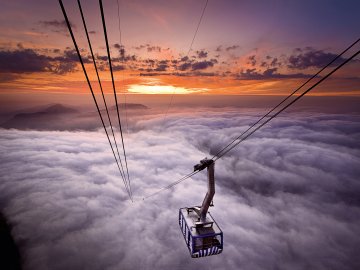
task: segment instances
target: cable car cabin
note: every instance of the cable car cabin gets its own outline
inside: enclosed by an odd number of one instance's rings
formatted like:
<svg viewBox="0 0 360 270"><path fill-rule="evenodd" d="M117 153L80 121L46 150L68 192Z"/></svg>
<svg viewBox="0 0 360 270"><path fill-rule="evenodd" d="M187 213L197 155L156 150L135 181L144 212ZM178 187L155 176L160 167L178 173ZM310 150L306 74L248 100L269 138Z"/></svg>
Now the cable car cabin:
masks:
<svg viewBox="0 0 360 270"><path fill-rule="evenodd" d="M221 230L210 214L208 212L205 222L199 222L200 217L194 208L181 208L179 211L179 224L184 237L185 241L190 253L191 257L196 258L219 254L223 251L223 234Z"/></svg>
<svg viewBox="0 0 360 270"><path fill-rule="evenodd" d="M201 163L194 166L194 171L200 171L207 168L208 176L208 190L201 207L181 208L179 210L179 224L186 243L192 257L195 258L219 254L223 251L223 233L208 211L208 209L212 204L213 199L215 192L214 163L215 164L213 160L209 160L205 158L199 162Z"/></svg>

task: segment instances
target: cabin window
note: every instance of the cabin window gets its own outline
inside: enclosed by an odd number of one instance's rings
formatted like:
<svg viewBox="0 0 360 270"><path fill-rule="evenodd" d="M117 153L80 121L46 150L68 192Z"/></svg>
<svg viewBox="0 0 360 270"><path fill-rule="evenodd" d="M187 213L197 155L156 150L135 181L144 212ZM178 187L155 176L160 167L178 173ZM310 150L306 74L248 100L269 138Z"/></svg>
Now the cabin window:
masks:
<svg viewBox="0 0 360 270"><path fill-rule="evenodd" d="M221 236L219 235L213 235L215 236L202 237L198 237L194 239L195 241L195 250L200 250L210 248L214 246L220 246L221 244Z"/></svg>

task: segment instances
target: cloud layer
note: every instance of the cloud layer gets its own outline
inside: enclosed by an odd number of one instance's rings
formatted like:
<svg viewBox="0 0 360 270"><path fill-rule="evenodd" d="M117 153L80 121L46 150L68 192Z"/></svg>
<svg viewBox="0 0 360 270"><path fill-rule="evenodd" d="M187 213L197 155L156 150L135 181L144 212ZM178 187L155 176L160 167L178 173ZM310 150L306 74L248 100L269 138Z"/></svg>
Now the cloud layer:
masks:
<svg viewBox="0 0 360 270"><path fill-rule="evenodd" d="M51 72L57 74L64 74L74 72L76 68L78 61L78 57L75 51L67 49L62 52L58 49L53 50L50 52L56 54L56 56L50 56L45 54L38 50L32 49L24 49L20 43L19 46L16 50L2 50L0 47L0 72L7 73L22 74L26 73L43 72ZM88 57L84 57L83 59L85 63L89 63ZM48 53L50 51L44 50Z"/></svg>
<svg viewBox="0 0 360 270"><path fill-rule="evenodd" d="M129 203L103 132L32 131L0 130L0 169L2 178L0 184L0 208L13 226L13 233L24 261L24 269L199 269L205 266L221 269L355 269L359 267L356 250L360 245L359 235L360 231L360 201L358 197L360 190L360 128L358 115L342 115L293 113L281 117L216 163L217 192L211 212L224 232L225 245L223 254L203 259L191 259L177 224L177 212L180 207L198 205L206 193L206 173L201 173L172 189L144 202ZM176 180L190 171L193 165L204 157L214 153L255 120L260 113L256 111L224 110L206 112L171 114L164 123L162 118L151 117L138 121L135 128L125 138L134 194L138 199Z"/></svg>

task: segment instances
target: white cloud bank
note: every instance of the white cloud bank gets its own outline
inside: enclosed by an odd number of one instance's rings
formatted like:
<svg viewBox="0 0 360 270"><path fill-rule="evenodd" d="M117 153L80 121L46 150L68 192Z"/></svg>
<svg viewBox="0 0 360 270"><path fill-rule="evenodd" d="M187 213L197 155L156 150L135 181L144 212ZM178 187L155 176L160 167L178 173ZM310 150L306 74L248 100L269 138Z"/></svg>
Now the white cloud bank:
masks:
<svg viewBox="0 0 360 270"><path fill-rule="evenodd" d="M211 212L224 232L224 251L221 255L200 259L191 259L177 224L178 208L200 204L206 192L206 173L201 173L174 188L144 202L132 203L128 200L104 134L100 132L32 131L0 130L0 208L13 226L13 234L22 256L24 269L272 269L359 269L358 250L360 243L360 120L358 115L326 115L289 114L278 119L215 164L217 191ZM139 199L189 173L196 162L225 145L257 117L253 114L236 111L188 114L175 114L168 117L164 126L161 119L151 118L137 122L134 132L126 135L125 139L134 194Z"/></svg>

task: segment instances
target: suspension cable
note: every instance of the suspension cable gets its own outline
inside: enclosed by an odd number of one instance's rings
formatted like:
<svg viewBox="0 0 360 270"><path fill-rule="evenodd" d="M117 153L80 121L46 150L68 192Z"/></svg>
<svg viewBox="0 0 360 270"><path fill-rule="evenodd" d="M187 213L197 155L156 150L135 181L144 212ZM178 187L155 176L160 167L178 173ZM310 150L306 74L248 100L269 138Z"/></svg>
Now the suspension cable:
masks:
<svg viewBox="0 0 360 270"><path fill-rule="evenodd" d="M129 189L128 184L126 180L125 174L122 162L117 143L112 124L109 113L108 108L103 90L102 85L98 71L91 43L88 32L84 15L82 9L81 5L80 0L77 0L81 16L87 39L91 54L93 63L96 73L98 81L106 111L108 120L110 125L113 138L116 148L121 167L122 170L121 175L123 179L125 185L129 193Z"/></svg>
<svg viewBox="0 0 360 270"><path fill-rule="evenodd" d="M185 176L170 184L169 185L159 189L159 190L149 195L144 197L143 200L147 199L156 195L161 192L171 188L176 185L180 183L193 176L199 172L199 170L195 170L197 171L192 172Z"/></svg>
<svg viewBox="0 0 360 270"><path fill-rule="evenodd" d="M102 116L99 107L94 93L87 73L77 44L74 35L69 21L64 7L62 1L63 0L59 0L59 3L61 7L67 26L71 37L75 48L77 53L85 76L96 107L101 121L107 137L109 143L118 168L121 175L121 171L119 163L116 157L116 155L113 147L107 130ZM128 191L128 194L131 200L130 194Z"/></svg>
<svg viewBox="0 0 360 270"><path fill-rule="evenodd" d="M120 60L124 65L125 50L124 46L122 43L121 21L120 18L120 9L119 0L117 0L117 6L118 24L119 39L120 51ZM123 84L122 83L122 87L124 94L124 102L125 112L125 116L126 130L128 134L129 132L128 123L128 119L127 100L127 93L125 89L125 85ZM125 77L124 75L124 79L125 81Z"/></svg>
<svg viewBox="0 0 360 270"><path fill-rule="evenodd" d="M243 141L245 140L262 127L273 119L282 112L293 104L318 85L326 79L343 66L357 56L360 52L360 50L359 50L341 64L334 69L321 79L317 82L314 84L300 95L298 96L284 107L277 112L269 118L263 123L251 132L244 137L242 138L232 146L220 155L213 159L215 161L221 158L222 157L234 148Z"/></svg>
<svg viewBox="0 0 360 270"><path fill-rule="evenodd" d="M311 77L299 87L296 89L279 103L273 108L253 124L246 130L243 132L237 137L227 145L215 154L212 158L213 160L238 140L245 134L249 131L266 117L279 107L291 97L301 89L312 80L315 78L323 71L337 60L360 41L360 38L353 43L343 51L339 54L330 62Z"/></svg>
<svg viewBox="0 0 360 270"><path fill-rule="evenodd" d="M223 153L216 157L215 155L212 159L216 161L221 158L238 145L242 142L248 138L258 130L277 116L301 98L306 94L325 80L329 77L339 69L356 57L356 56L360 54L360 50L359 50L343 62L314 84L281 109L269 118L263 123L251 132L237 142L230 148L225 151L222 150ZM143 198L143 200L154 196L180 183L193 176L199 172L199 170L195 170L195 171L174 182ZM351 45L351 47L355 45L360 39L359 39ZM224 149L229 147L227 145ZM333 62L337 59L335 59L331 62ZM314 79L317 76L313 76ZM277 105L277 107L279 106L281 105ZM346 51L349 49L345 50ZM328 66L331 64L327 65Z"/></svg>
<svg viewBox="0 0 360 270"><path fill-rule="evenodd" d="M118 121L119 126L121 135L122 144L126 167L129 186L131 197L132 197L131 185L128 168L127 160L124 142L122 129L121 122L118 105L116 89L115 85L113 72L111 59L109 46L107 34L105 19L103 7L102 0L99 0L100 9L104 33L108 58L112 82L116 107L117 111Z"/></svg>
<svg viewBox="0 0 360 270"><path fill-rule="evenodd" d="M143 200L144 200L156 195L161 192L165 190L169 189L178 184L193 176L199 172L198 170L195 171L190 173L171 184L167 186L162 188L156 192L153 193L148 196L144 197ZM188 58L191 51L197 34L203 17L204 17L205 11L209 0L206 0L203 10L202 10L200 18L198 23L193 37L191 41L189 49L186 55ZM174 99L175 89L174 89L171 95L170 101L165 113L163 120L163 123L165 123L166 118L171 107Z"/></svg>
<svg viewBox="0 0 360 270"><path fill-rule="evenodd" d="M122 41L121 26L120 15L120 11L119 0L117 0L117 9L118 21L119 37L120 46L122 46Z"/></svg>
<svg viewBox="0 0 360 270"><path fill-rule="evenodd" d="M195 40L195 38L197 34L202 20L207 6L208 4L208 0L206 0L205 6L204 7L202 11L202 13L199 20L197 27L192 40L188 51L187 53L187 57L192 49L193 44Z"/></svg>
<svg viewBox="0 0 360 270"><path fill-rule="evenodd" d="M188 58L189 54L192 49L193 44L195 40L195 38L197 34L203 17L207 6L208 4L208 0L206 0L206 2L202 11L202 13L200 17L199 21L191 42L190 45L189 49L186 55L186 58ZM175 88L174 88L171 96L169 104L166 110L165 114L163 118L163 123L165 123L165 121L171 106L172 106L175 92Z"/></svg>

